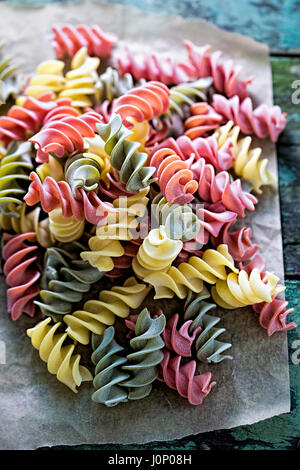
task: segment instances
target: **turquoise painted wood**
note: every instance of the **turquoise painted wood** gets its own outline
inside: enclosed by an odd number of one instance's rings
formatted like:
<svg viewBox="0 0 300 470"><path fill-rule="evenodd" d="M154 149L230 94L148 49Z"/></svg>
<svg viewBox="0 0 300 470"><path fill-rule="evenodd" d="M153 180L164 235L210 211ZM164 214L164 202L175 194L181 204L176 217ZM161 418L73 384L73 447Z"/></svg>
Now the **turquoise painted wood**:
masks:
<svg viewBox="0 0 300 470"><path fill-rule="evenodd" d="M280 194L286 285L286 297L295 311L289 318L300 325L300 189L299 185L300 171L300 105L293 104L291 98L293 90L291 86L295 80L300 80L300 30L299 26L300 8L300 0L238 0L216 0L212 2L208 0L125 0L121 1L111 0L109 2L137 6L146 11L180 14L185 17L201 17L229 31L245 34L257 40L267 43L275 56L271 57L274 89L274 102L288 112L288 124L277 145L278 154ZM114 445L74 446L73 449L109 449L113 450L124 449L174 449L182 450L203 449L293 449L300 448L300 377L300 355L297 351L296 341L300 341L299 329L288 332L292 408L290 413L269 419L250 426L242 426L232 430L225 430L191 436L175 441L150 443L142 446L134 445L126 446ZM7 2L33 5L40 5L53 2L38 0Z"/></svg>

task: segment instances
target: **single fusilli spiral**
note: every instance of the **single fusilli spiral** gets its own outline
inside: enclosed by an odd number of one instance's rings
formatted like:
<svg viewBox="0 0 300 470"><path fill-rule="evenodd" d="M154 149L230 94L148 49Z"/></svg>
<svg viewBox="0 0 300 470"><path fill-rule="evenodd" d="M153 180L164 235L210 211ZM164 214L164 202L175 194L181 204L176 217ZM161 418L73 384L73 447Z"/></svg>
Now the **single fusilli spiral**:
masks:
<svg viewBox="0 0 300 470"><path fill-rule="evenodd" d="M118 71L112 68L113 67L108 67L104 73L100 75L97 81L96 86L96 97L101 103L106 100L110 102L119 97L125 94L134 87L134 82L132 77L130 73L127 73L122 76L119 75Z"/></svg>
<svg viewBox="0 0 300 470"><path fill-rule="evenodd" d="M65 169L65 175L67 183L69 184L72 191L73 196L76 197L77 189L82 188L86 191L97 191L99 181L101 177L101 172L105 165L105 161L99 157L95 155L88 153L84 153L75 156L70 159L66 162Z"/></svg>
<svg viewBox="0 0 300 470"><path fill-rule="evenodd" d="M129 388L128 399L133 400L141 399L149 395L152 388L152 384L158 375L158 366L163 358L163 354L162 349L164 345L161 335L165 327L166 320L163 314L154 319L151 318L147 309L143 309L138 316L135 327L135 335L130 341L130 346L133 351L127 354L127 362L122 366L122 370L130 372L130 377L121 384Z"/></svg>
<svg viewBox="0 0 300 470"><path fill-rule="evenodd" d="M246 261L250 259L254 256L258 249L258 245L252 242L251 238L252 234L251 228L242 227L242 228L236 231L229 231L230 226L233 224L229 222L223 226L219 233L216 237L212 236L211 240L214 246L218 246L220 244L227 244L229 252L235 261Z"/></svg>
<svg viewBox="0 0 300 470"><path fill-rule="evenodd" d="M64 66L64 62L57 60L48 60L39 64L36 71L35 75L31 77L27 86L25 90L25 95L35 98L39 98L42 94L50 92L55 93L57 96L63 88L65 84L65 79L63 73Z"/></svg>
<svg viewBox="0 0 300 470"><path fill-rule="evenodd" d="M7 291L7 309L13 320L17 320L23 313L33 317L35 313L35 307L33 301L38 295L40 290L38 285L38 281L40 277L40 272L36 264L38 246L25 243L25 241L29 241L36 238L36 234L33 232L15 235L4 234L4 242L6 242L2 250L2 257L5 261L3 271L6 277L6 282L9 287Z"/></svg>
<svg viewBox="0 0 300 470"><path fill-rule="evenodd" d="M47 176L42 183L36 172L31 172L30 177L32 182L29 187L28 191L24 198L27 205L31 206L39 202L43 210L48 213L56 208L61 207L63 216L67 218L73 216L78 221L85 220L93 224L101 224L106 223L108 213L113 210L110 204L102 202L93 190L87 193L81 188L77 190L76 199L72 194L71 189L67 182L63 181L56 182L53 178Z"/></svg>
<svg viewBox="0 0 300 470"><path fill-rule="evenodd" d="M279 135L284 129L286 125L286 113L282 112L279 106L272 106L270 107L265 104L261 104L257 108L253 109L253 104L250 97L245 98L241 102L239 96L234 96L228 100L224 96L215 94L213 97L213 102L212 104L215 110L224 117L227 121L230 120L240 127L242 132L247 135L255 133L254 134L261 138L270 137L273 142L277 141Z"/></svg>
<svg viewBox="0 0 300 470"><path fill-rule="evenodd" d="M229 121L227 124L217 129L211 138L212 142L216 141L218 148L221 148L228 143L230 147L230 151L234 159L232 165L236 175L241 177L251 182L253 186L253 190L259 194L262 194L261 186L266 185L273 185L277 182L275 176L267 169L268 159L259 160L263 151L260 147L250 148L252 141L251 137L247 136L242 139L238 139L240 129L237 125L233 127L233 122Z"/></svg>
<svg viewBox="0 0 300 470"><path fill-rule="evenodd" d="M182 241L178 240L170 239L167 234L164 226L160 226L160 228L152 229L144 240L138 251L137 255L133 258L132 265L133 270L139 278L144 279L152 273L162 273L168 270L171 265L182 249Z"/></svg>
<svg viewBox="0 0 300 470"><path fill-rule="evenodd" d="M193 194L197 191L198 183L193 178L193 174L190 168L190 164L188 161L184 161L170 149L166 148L161 148L155 152L151 158L149 163L157 169L155 175L158 179L158 184L163 195L164 195L168 202L183 204L191 202L194 198Z"/></svg>
<svg viewBox="0 0 300 470"><path fill-rule="evenodd" d="M61 208L57 208L49 212L49 228L52 236L54 240L65 243L74 241L80 239L83 234L85 226L85 220L78 221L72 216L67 218L63 216Z"/></svg>
<svg viewBox="0 0 300 470"><path fill-rule="evenodd" d="M65 244L63 249L56 247L48 248L45 255L44 272L41 283L40 300L34 302L39 306L43 314L51 316L56 320L61 316L70 313L75 305L82 300L85 294L90 290L91 286L102 278L103 273L92 267L88 262L78 259L80 252L85 248L77 242L70 244Z"/></svg>
<svg viewBox="0 0 300 470"><path fill-rule="evenodd" d="M198 182L198 193L201 199L204 201L215 203L220 201L224 207L231 211L236 213L240 217L245 217L245 209L254 211L254 206L257 202L257 199L251 194L243 191L240 180L238 179L231 182L230 174L225 170L216 174L214 167L210 164L206 164L204 159L200 158L191 167L194 177Z"/></svg>
<svg viewBox="0 0 300 470"><path fill-rule="evenodd" d="M151 210L158 225L164 225L169 238L182 240L184 242L193 239L200 230L201 222L188 204L183 205L168 203L161 193L159 193L152 199Z"/></svg>
<svg viewBox="0 0 300 470"><path fill-rule="evenodd" d="M212 363L218 363L226 359L232 359L232 356L222 354L231 347L231 343L222 342L217 339L222 333L226 331L225 328L220 328L215 326L221 321L219 317L211 315L211 310L216 308L217 305L204 301L211 296L205 288L202 292L196 295L191 292L188 295L184 307L184 320L192 320L189 329L190 335L200 328L201 332L196 338L195 345L197 359L202 362Z"/></svg>
<svg viewBox="0 0 300 470"><path fill-rule="evenodd" d="M145 166L149 157L146 153L137 151L140 145L138 142L132 142L125 139L131 135L131 133L122 123L121 117L118 115L113 115L109 123L97 125L98 133L105 142L105 150L110 156L110 160L113 167L120 171L120 181L125 184L128 192L135 192L140 189L147 187L153 181L152 176L155 171L155 167L149 167Z"/></svg>
<svg viewBox="0 0 300 470"><path fill-rule="evenodd" d="M50 324L52 318L46 318L34 327L27 330L27 334L31 339L32 344L34 348L39 350L39 354L42 361L46 362L48 370L51 374L56 375L57 379L72 390L75 394L78 392L77 387L79 387L83 381L92 381L92 376L88 369L80 364L81 357L80 354L74 354L75 344L63 344L67 338L67 333L59 333L57 331L61 324L60 322L54 324Z"/></svg>
<svg viewBox="0 0 300 470"><path fill-rule="evenodd" d="M206 135L215 129L221 124L223 119L221 115L216 112L212 106L205 102L201 103L193 103L190 107L190 112L191 116L186 119L184 124L185 128L185 135L192 140L198 137L201 137Z"/></svg>
<svg viewBox="0 0 300 470"><path fill-rule="evenodd" d="M278 331L286 331L297 327L295 322L286 323L286 316L294 311L294 308L286 309L288 302L281 299L277 299L275 294L273 294L271 302L264 302L256 304L252 306L253 310L257 313L259 313L259 320L260 324L263 328L267 330L268 337Z"/></svg>
<svg viewBox="0 0 300 470"><path fill-rule="evenodd" d="M132 126L131 122L126 119L129 118L133 118L140 122L146 120L150 120L163 114L168 112L169 108L169 100L170 92L167 86L160 82L152 81L129 91L124 95L118 98L115 103L114 109L114 113L118 114L122 117L123 124Z"/></svg>
<svg viewBox="0 0 300 470"><path fill-rule="evenodd" d="M62 157L67 153L71 153L75 151L82 152L84 151L84 137L95 137L96 124L101 122L101 116L94 112L87 112L79 116L73 117L65 117L61 119L48 122L44 125L40 132L31 137L28 141L35 143L37 150L36 162L48 162L50 152L55 154L58 157Z"/></svg>
<svg viewBox="0 0 300 470"><path fill-rule="evenodd" d="M136 80L143 79L150 81L159 81L167 85L177 85L182 83L191 81L191 79L195 78L194 74L195 72L194 67L187 63L177 63L168 57L161 57L156 54L133 54L129 48L125 48L121 55L117 59L117 64L120 75L124 75L129 72Z"/></svg>
<svg viewBox="0 0 300 470"><path fill-rule="evenodd" d="M211 373L207 372L196 376L196 361L192 360L181 365L182 356L177 355L172 357L169 351L165 350L164 353L164 357L160 365L159 380L165 382L168 387L178 392L182 397L187 398L190 404L195 405L199 405L217 382L211 382Z"/></svg>
<svg viewBox="0 0 300 470"><path fill-rule="evenodd" d="M106 327L114 324L116 316L122 318L126 318L130 312L130 308L134 309L139 308L142 303L151 289L151 287L138 283L134 277L131 277L126 280L123 286L118 286L114 285L110 290L101 290L99 296L99 300L94 299L86 301L82 310L78 310L68 315L64 315L64 322L68 325L67 332L73 339L83 344L89 344L91 332L98 335L103 334Z"/></svg>
<svg viewBox="0 0 300 470"><path fill-rule="evenodd" d="M214 86L220 93L224 93L226 96L230 97L237 95L243 100L248 94L247 86L253 81L253 76L245 80L240 80L238 76L239 76L241 70L241 66L234 66L232 60L227 60L225 63L220 60L222 53L221 51L216 51L209 55L211 47L210 45L199 47L195 45L190 41L186 40L184 43L187 51L190 64L195 68L194 76L198 78L212 76Z"/></svg>
<svg viewBox="0 0 300 470"><path fill-rule="evenodd" d="M226 271L226 267L235 273L239 270L235 268L233 260L229 253L226 245L219 245L217 250L209 249L205 250L201 258L196 256L190 257L188 261L180 263L178 267L172 266L165 272L155 272L146 276L144 280L155 288L155 299L166 298L172 298L175 294L181 299L185 298L190 290L197 293L201 292L203 288L203 281L207 282L211 284L215 284L217 280L226 280L228 276Z"/></svg>
<svg viewBox="0 0 300 470"><path fill-rule="evenodd" d="M102 58L107 57L111 54L112 48L117 39L115 34L103 32L98 25L90 26L82 24L75 26L64 24L66 25L52 27L53 35L52 43L57 57L61 59L65 56L73 57L80 48L86 47L89 55L93 55Z"/></svg>
<svg viewBox="0 0 300 470"><path fill-rule="evenodd" d="M30 180L29 178L29 174L33 167L31 152L31 144L27 142L23 142L19 144L16 142L10 144L5 155L0 162L0 214L16 216L18 215L16 209L23 204L23 196L27 192Z"/></svg>
<svg viewBox="0 0 300 470"><path fill-rule="evenodd" d="M124 372L121 367L127 362L127 360L124 354L124 348L117 343L114 337L115 333L114 327L112 326L106 329L102 336L93 334L92 339L93 352L91 358L95 366L95 376L93 382L94 387L96 390L92 396L92 400L110 407L115 406L122 402L127 402L128 392L125 387L121 387L121 383L129 377L129 373Z"/></svg>
<svg viewBox="0 0 300 470"><path fill-rule="evenodd" d="M71 70L68 71L65 76L65 83L63 89L59 94L60 97L70 98L73 106L76 108L84 108L92 105L92 99L96 94L96 83L98 78L97 71L100 61L98 58L88 56L87 50L84 46L74 56L71 63Z"/></svg>
<svg viewBox="0 0 300 470"><path fill-rule="evenodd" d="M225 280L218 279L215 286L212 287L212 297L217 304L223 308L228 309L232 309L262 302L272 302L272 295L278 291L277 284L280 279L275 275L268 272L264 273L266 277L265 281L261 279L261 273L258 268L253 268L249 275L244 269L237 273L230 273Z"/></svg>
<svg viewBox="0 0 300 470"><path fill-rule="evenodd" d="M163 332L163 339L165 343L166 348L170 351L175 353L182 357L192 357L192 346L197 335L201 332L201 328L195 328L191 333L189 330L193 320L189 320L185 322L178 328L179 315L174 313L168 320L165 328Z"/></svg>
<svg viewBox="0 0 300 470"><path fill-rule="evenodd" d="M114 269L114 258L121 257L126 253L120 241L111 239L102 239L96 236L89 238L89 251L83 251L80 255L82 259L89 262L91 266L92 266L103 272L108 272Z"/></svg>

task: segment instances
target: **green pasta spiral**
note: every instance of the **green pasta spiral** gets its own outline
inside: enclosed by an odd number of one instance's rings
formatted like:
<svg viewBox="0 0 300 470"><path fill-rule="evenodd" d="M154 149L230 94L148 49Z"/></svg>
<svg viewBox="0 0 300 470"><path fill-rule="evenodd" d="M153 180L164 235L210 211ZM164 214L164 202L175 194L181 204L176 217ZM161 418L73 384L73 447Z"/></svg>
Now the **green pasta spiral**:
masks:
<svg viewBox="0 0 300 470"><path fill-rule="evenodd" d="M121 77L116 70L109 66L104 73L100 75L96 84L96 96L102 103L105 99L111 102L115 99L123 95L127 92L134 87L134 81L131 74L127 73Z"/></svg>
<svg viewBox="0 0 300 470"><path fill-rule="evenodd" d="M176 86L170 87L170 99L169 116L172 120L172 114L178 114L182 118L184 117L183 108L184 104L190 106L198 99L198 101L207 101L206 93L208 88L212 85L212 77L207 77L205 78L201 78L196 81L192 82L183 83Z"/></svg>
<svg viewBox="0 0 300 470"><path fill-rule="evenodd" d="M91 286L103 277L103 273L97 269L92 267L89 262L79 259L80 253L85 247L77 242L63 244L63 248L55 247L51 247L46 250L44 272L41 281L40 301L35 301L35 304L39 306L43 314L50 316L56 321L61 320L60 316L67 314L74 310L74 305L81 301L86 293L90 290Z"/></svg>
<svg viewBox="0 0 300 470"><path fill-rule="evenodd" d="M139 152L136 150L140 147L140 143L125 140L133 133L123 125L120 115L116 114L111 117L109 124L98 124L96 125L98 132L102 139L106 142L105 146L105 150L110 156L110 160L113 167L120 171L120 179L126 186L127 191L131 192L135 192L148 186L155 180L150 178L155 173L155 168L146 166L148 155L144 152Z"/></svg>
<svg viewBox="0 0 300 470"><path fill-rule="evenodd" d="M17 143L15 142L10 144L5 155L0 162L0 214L3 214L18 217L17 207L23 203L23 197L26 193L30 182L29 175L33 167L31 156L31 144L28 142Z"/></svg>
<svg viewBox="0 0 300 470"><path fill-rule="evenodd" d="M131 375L129 379L125 380L121 385L129 387L128 400L134 400L141 399L149 395L152 389L152 384L157 377L158 373L157 367L163 358L162 348L164 347L164 342L160 336L165 328L166 319L163 314L154 319L150 317L147 309L145 309L139 314L135 328L135 337L130 340L130 345L133 351L127 355L127 363L122 366L122 370L128 371Z"/></svg>
<svg viewBox="0 0 300 470"><path fill-rule="evenodd" d="M221 362L225 359L232 359L232 356L222 354L231 347L231 343L222 342L217 339L225 330L225 328L214 327L219 323L220 318L209 314L211 310L216 308L216 304L209 303L204 300L211 296L205 288L203 291L198 294L194 294L193 292L189 292L184 307L184 320L194 320L189 329L190 334L198 327L202 327L202 331L195 341L196 354L199 361L209 363L217 363Z"/></svg>
<svg viewBox="0 0 300 470"><path fill-rule="evenodd" d="M95 365L95 377L93 383L96 390L92 396L92 400L110 407L116 406L121 402L126 402L128 394L126 388L120 386L120 383L128 378L129 374L123 371L121 366L128 361L124 355L119 355L125 350L114 340L115 331L113 326L111 326L105 330L102 336L92 334L92 347L94 351L91 357L92 361Z"/></svg>
<svg viewBox="0 0 300 470"><path fill-rule="evenodd" d="M190 205L186 204L182 205L170 203L169 204L165 197L159 192L153 199L151 209L156 221L158 225L165 225L167 236L172 239L179 239L185 242L194 238L200 229L200 222L197 216L193 211Z"/></svg>
<svg viewBox="0 0 300 470"><path fill-rule="evenodd" d="M67 163L65 169L65 174L66 180L70 186L75 198L77 189L82 188L86 191L91 191L97 189L100 178L101 172L101 168L94 159L87 157L83 155L79 155L71 158Z"/></svg>

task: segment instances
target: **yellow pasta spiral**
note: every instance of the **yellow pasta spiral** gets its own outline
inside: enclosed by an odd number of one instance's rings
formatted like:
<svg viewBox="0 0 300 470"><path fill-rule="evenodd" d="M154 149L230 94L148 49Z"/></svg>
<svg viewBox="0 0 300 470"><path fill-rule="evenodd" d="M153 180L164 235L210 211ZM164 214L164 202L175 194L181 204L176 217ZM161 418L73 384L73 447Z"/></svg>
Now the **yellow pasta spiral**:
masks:
<svg viewBox="0 0 300 470"><path fill-rule="evenodd" d="M41 62L37 68L36 74L31 78L27 87L25 91L25 95L37 98L44 93L48 92L52 92L56 94L60 92L65 85L65 79L63 75L64 62L59 60L48 60L48 61ZM21 105L22 98L16 103Z"/></svg>
<svg viewBox="0 0 300 470"><path fill-rule="evenodd" d="M98 77L96 71L100 63L99 59L95 57L89 57L86 48L82 47L73 57L71 64L71 70L65 74L66 82L63 91L60 92L59 97L64 97L72 99L72 106L80 108L93 105L90 97L96 94L96 90L95 85Z"/></svg>
<svg viewBox="0 0 300 470"><path fill-rule="evenodd" d="M20 217L15 217L9 216L2 214L0 216L0 227L5 231L9 231L11 230L18 234L21 233L36 232L36 237L38 242L42 247L47 248L53 246L54 243L51 234L49 224L49 216L42 220L40 220L41 208L37 207L33 210L27 213L26 212L26 204L24 203L16 209L16 213L18 213Z"/></svg>
<svg viewBox="0 0 300 470"><path fill-rule="evenodd" d="M131 130L132 134L127 137L126 140L140 143L140 147L137 150L142 152L146 150L145 149L144 147L149 133L150 128L149 124L147 120L145 120L141 122L136 121L134 118L130 117L126 119L133 124L133 127L129 130Z"/></svg>
<svg viewBox="0 0 300 470"><path fill-rule="evenodd" d="M35 349L38 349L41 360L47 363L48 371L52 374L56 375L58 380L70 388L75 393L79 392L76 387L79 387L83 381L92 381L92 376L88 369L80 364L81 354L73 354L75 346L74 344L63 345L63 344L67 337L67 333L55 333L61 324L60 322L50 325L51 320L50 316L34 327L27 330L27 334L31 339L32 344Z"/></svg>
<svg viewBox="0 0 300 470"><path fill-rule="evenodd" d="M114 208L118 209L118 212L109 213L107 220L107 225L97 228L96 234L99 239L131 240L134 238L132 231L138 228L139 222L138 218L144 216L148 202L147 195L149 191L149 188L144 188L132 196L128 197L121 197L113 201Z"/></svg>
<svg viewBox="0 0 300 470"><path fill-rule="evenodd" d="M84 157L91 158L97 162L101 170L100 179L105 182L106 186L109 187L109 181L107 175L112 169L110 161L110 157L105 151L104 147L105 143L98 134L93 138L84 138L86 149L86 153L83 154Z"/></svg>
<svg viewBox="0 0 300 470"><path fill-rule="evenodd" d="M225 280L217 280L216 285L212 287L212 296L215 302L223 308L228 309L232 309L262 302L271 302L273 294L282 290L282 287L276 287L279 279L276 275L266 272L267 283L261 279L261 273L257 268L253 268L249 276L245 270L242 270L238 273L230 273Z"/></svg>
<svg viewBox="0 0 300 470"><path fill-rule="evenodd" d="M173 240L169 238L163 225L158 228L152 229L144 240L138 251L137 255L133 258L132 267L135 273L139 278L143 279L150 274L156 272L166 272L172 263L181 251L183 244L181 240Z"/></svg>
<svg viewBox="0 0 300 470"><path fill-rule="evenodd" d="M121 243L117 240L109 240L111 239L104 240L96 236L89 238L89 245L90 251L81 252L80 256L84 260L89 262L92 266L97 268L99 271L106 272L111 271L114 267L114 262L112 258L117 257L124 255L125 251Z"/></svg>
<svg viewBox="0 0 300 470"><path fill-rule="evenodd" d="M49 155L49 161L41 164L37 166L35 170L42 182L48 176L52 177L55 181L64 181L65 179L63 168L62 164L56 158L51 155Z"/></svg>
<svg viewBox="0 0 300 470"><path fill-rule="evenodd" d="M268 159L259 160L262 153L262 149L258 147L251 149L250 148L253 139L249 136L242 139L238 139L240 131L238 126L233 126L233 122L229 121L226 125L222 126L216 130L213 136L217 139L219 148L222 147L228 138L232 139L233 146L231 150L234 157L233 167L236 174L252 183L254 191L260 194L262 193L261 186L266 185L273 185L277 182L275 176L267 169Z"/></svg>
<svg viewBox="0 0 300 470"><path fill-rule="evenodd" d="M79 239L83 235L85 224L84 220L80 221L76 220L74 216L68 217L69 218L64 217L62 213L62 209L59 207L49 212L49 223L51 234L54 240L60 241L65 243L74 241Z"/></svg>
<svg viewBox="0 0 300 470"><path fill-rule="evenodd" d="M144 281L155 287L155 299L167 298L171 298L175 295L181 299L185 298L190 290L198 293L203 289L203 281L213 285L219 279L225 280L227 277L226 267L234 272L238 272L234 265L234 261L228 251L228 246L223 244L218 246L216 250L212 249L205 250L201 258L194 256L190 257L188 261L181 263L178 267L172 266L165 272L155 272L145 277Z"/></svg>
<svg viewBox="0 0 300 470"><path fill-rule="evenodd" d="M82 310L75 311L73 314L64 316L64 321L68 326L66 331L70 337L82 344L88 344L90 340L90 332L97 334L102 334L107 326L114 324L116 316L126 318L130 312L130 308L135 309L140 307L145 298L151 289L151 286L146 287L146 284L139 284L135 278L131 277L126 280L123 286L113 286L111 290L101 290L99 296L99 300L88 300L84 305Z"/></svg>

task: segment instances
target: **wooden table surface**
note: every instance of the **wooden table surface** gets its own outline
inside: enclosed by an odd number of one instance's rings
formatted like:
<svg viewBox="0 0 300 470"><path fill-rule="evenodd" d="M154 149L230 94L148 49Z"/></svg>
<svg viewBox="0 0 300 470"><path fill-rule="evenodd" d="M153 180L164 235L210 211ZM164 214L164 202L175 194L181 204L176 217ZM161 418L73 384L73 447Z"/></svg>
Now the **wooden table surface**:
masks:
<svg viewBox="0 0 300 470"><path fill-rule="evenodd" d="M277 145L279 169L279 178L285 273L286 297L291 307L295 307L295 312L289 315L289 320L300 324L300 301L299 297L300 281L300 104L293 104L291 97L293 92L292 83L298 80L300 85L300 0L212 0L110 0L110 3L117 3L139 7L145 11L179 14L185 17L197 17L205 19L229 31L247 35L269 45L273 77L274 103L279 105L288 115L286 129L281 136ZM291 391L291 412L258 423L254 425L190 436L175 441L155 442L140 446L136 445L125 446L117 445L74 446L73 449L168 449L172 450L213 449L300 449L300 364L295 363L300 356L296 354L296 341L300 339L299 329L288 332ZM39 0L7 1L8 3L39 5L52 2Z"/></svg>

